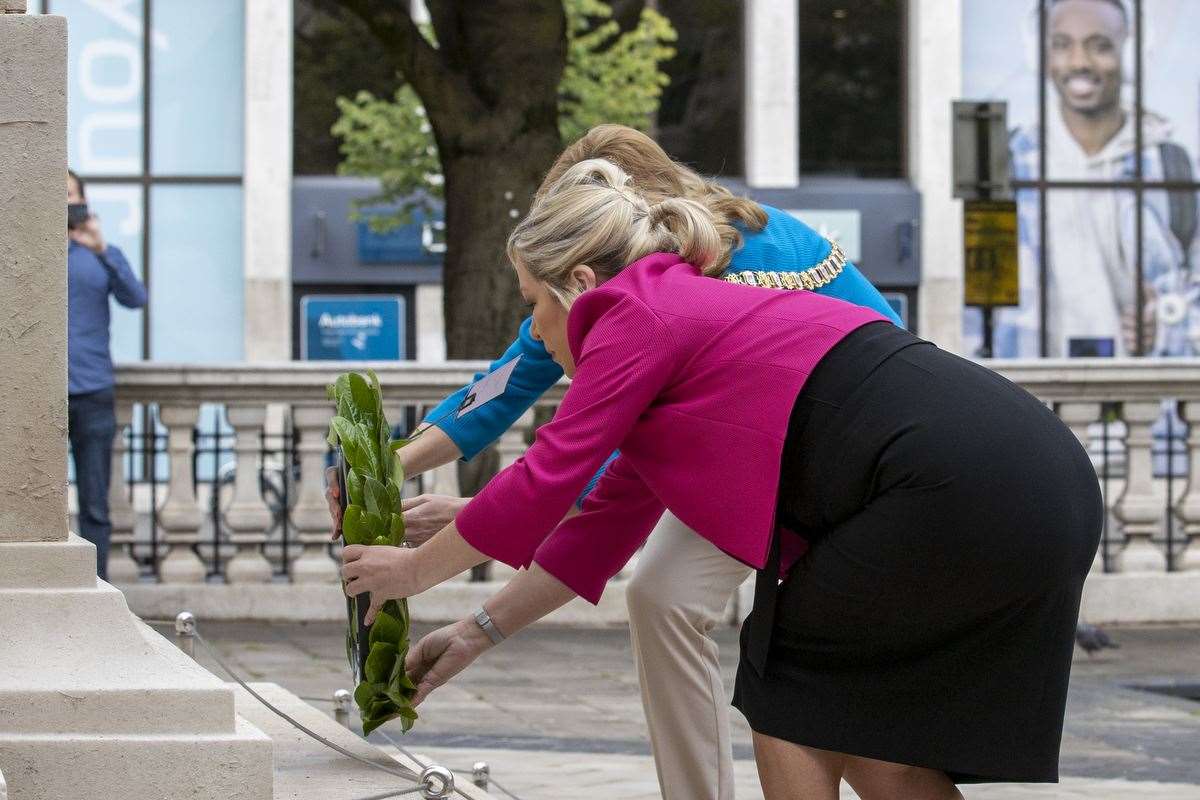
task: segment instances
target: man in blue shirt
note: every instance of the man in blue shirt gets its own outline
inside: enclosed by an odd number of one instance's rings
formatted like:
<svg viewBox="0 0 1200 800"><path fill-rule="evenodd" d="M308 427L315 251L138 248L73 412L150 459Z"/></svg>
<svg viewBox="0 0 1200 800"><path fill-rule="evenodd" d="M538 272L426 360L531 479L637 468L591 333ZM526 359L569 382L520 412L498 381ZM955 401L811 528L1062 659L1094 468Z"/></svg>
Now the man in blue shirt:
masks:
<svg viewBox="0 0 1200 800"><path fill-rule="evenodd" d="M110 293L123 307L142 308L147 302L146 291L119 249L106 243L97 218L87 210L83 183L75 173L69 171L67 181L68 223L68 431L75 471L80 534L97 546L97 575L105 580L111 527L108 504L112 445L116 431L113 366L110 350Z"/></svg>

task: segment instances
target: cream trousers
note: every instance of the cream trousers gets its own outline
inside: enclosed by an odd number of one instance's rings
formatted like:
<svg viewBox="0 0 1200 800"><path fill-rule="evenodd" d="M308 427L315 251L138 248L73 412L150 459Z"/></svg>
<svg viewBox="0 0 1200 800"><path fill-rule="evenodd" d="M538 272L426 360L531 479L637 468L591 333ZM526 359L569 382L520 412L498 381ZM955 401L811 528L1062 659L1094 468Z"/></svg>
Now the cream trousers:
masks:
<svg viewBox="0 0 1200 800"><path fill-rule="evenodd" d="M667 511L647 540L627 589L630 629L642 696L658 777L664 800L733 800L734 784L729 705L722 681L716 642L709 636L713 628L723 622L729 599L753 570L727 555Z"/></svg>

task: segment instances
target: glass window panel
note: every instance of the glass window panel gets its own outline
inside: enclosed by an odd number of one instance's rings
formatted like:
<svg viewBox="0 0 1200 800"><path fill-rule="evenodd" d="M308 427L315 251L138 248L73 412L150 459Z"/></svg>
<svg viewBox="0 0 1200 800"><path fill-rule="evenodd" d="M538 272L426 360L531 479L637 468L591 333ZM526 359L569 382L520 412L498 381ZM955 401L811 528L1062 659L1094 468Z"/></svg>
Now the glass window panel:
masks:
<svg viewBox="0 0 1200 800"><path fill-rule="evenodd" d="M1008 125L1013 134L1011 141L1013 177L1032 181L1039 177L1038 120L1038 0L1003 0L963 0L963 97L975 100L1000 100L1008 103Z"/></svg>
<svg viewBox="0 0 1200 800"><path fill-rule="evenodd" d="M152 234L151 243L151 357L156 360L178 362L238 361L243 358L243 269L242 265L243 223L242 187L159 185L151 189Z"/></svg>
<svg viewBox="0 0 1200 800"><path fill-rule="evenodd" d="M993 332L992 355L999 358L1032 358L1040 356L1040 303L1039 262L1041 254L1039 243L1039 192L1034 189L1023 189L1016 193L1018 216L1019 305L1014 307L1001 307L993 310ZM983 342L983 313L979 308L967 307L964 311L964 350L971 355L979 355Z"/></svg>
<svg viewBox="0 0 1200 800"><path fill-rule="evenodd" d="M1052 190L1047 193L1047 229L1048 247L1044 257L1047 274L1047 307L1046 311L1047 357L1094 356L1128 356L1136 353L1137 312L1137 218L1135 193L1127 190Z"/></svg>
<svg viewBox="0 0 1200 800"><path fill-rule="evenodd" d="M27 13L32 14L39 14L44 13L44 4L43 0L30 0L27 4Z"/></svg>
<svg viewBox="0 0 1200 800"><path fill-rule="evenodd" d="M1133 109L1137 66L1134 55L1134 21L1131 4L1120 5L1104 2L1048 4L1045 35L1047 80L1046 129L1047 178L1062 180L1123 181L1134 178L1136 166Z"/></svg>
<svg viewBox="0 0 1200 800"><path fill-rule="evenodd" d="M90 208L100 219L103 232L107 242L121 250L135 273L144 280L142 244L143 220L143 192L140 185L111 184L92 184L87 187L87 198ZM111 351L116 363L141 360L143 355L143 309L128 309L111 299Z"/></svg>
<svg viewBox="0 0 1200 800"><path fill-rule="evenodd" d="M1200 173L1196 160L1200 151L1200 104L1197 99L1200 82L1200 54L1196 47L1196 32L1200 30L1200 4L1192 0L1144 0L1142 15L1144 29L1143 143L1149 151L1145 164L1145 179L1150 180L1194 181Z"/></svg>
<svg viewBox="0 0 1200 800"><path fill-rule="evenodd" d="M800 169L802 173L864 177L898 177L902 175L902 98L905 73L902 62L903 0L860 0L854 4L839 0L804 0L799 7L800 52L799 57Z"/></svg>
<svg viewBox="0 0 1200 800"><path fill-rule="evenodd" d="M141 0L118 3L98 3L85 0L52 0L51 13L67 16L70 33L68 40L68 156L70 165L82 175L134 175L142 171L142 105L143 101L142 40L143 7Z"/></svg>
<svg viewBox="0 0 1200 800"><path fill-rule="evenodd" d="M1200 356L1200 275L1197 271L1197 263L1200 258L1200 237L1197 230L1199 197L1197 191L1148 190L1143 195L1143 273L1145 282L1143 315L1144 337L1147 354L1158 356Z"/></svg>
<svg viewBox="0 0 1200 800"><path fill-rule="evenodd" d="M241 173L243 148L244 8L243 0L206 0L201 14L192 0L156 0L153 6L154 47L151 60L152 80L151 170L156 174L183 175L235 175Z"/></svg>
<svg viewBox="0 0 1200 800"><path fill-rule="evenodd" d="M678 35L675 57L662 66L671 82L664 90L657 118L656 138L672 156L691 165L704 174L741 176L743 168L742 136L743 122L743 4L737 0L659 0L658 10L670 19Z"/></svg>

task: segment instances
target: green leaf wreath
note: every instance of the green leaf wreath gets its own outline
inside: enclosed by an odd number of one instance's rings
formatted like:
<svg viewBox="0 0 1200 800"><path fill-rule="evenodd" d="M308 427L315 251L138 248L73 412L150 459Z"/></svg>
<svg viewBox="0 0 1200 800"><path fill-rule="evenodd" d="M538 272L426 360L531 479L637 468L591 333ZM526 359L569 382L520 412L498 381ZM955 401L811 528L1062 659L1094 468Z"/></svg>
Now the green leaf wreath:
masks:
<svg viewBox="0 0 1200 800"><path fill-rule="evenodd" d="M342 373L327 389L328 398L336 403L336 414L331 421L328 443L340 449L345 466L347 504L342 522L344 544L397 547L404 543L405 531L399 502L405 473L396 452L407 440L391 441L390 428L383 412L381 387L377 375L368 369L366 378L355 372ZM417 688L405 673L404 666L409 646L410 622L406 600L387 600L369 630L365 666L360 676L357 655L362 649L358 621L362 617L358 598L351 598L347 653L354 674L361 678L353 696L361 712L364 735L398 716L406 733L418 717L411 704Z"/></svg>

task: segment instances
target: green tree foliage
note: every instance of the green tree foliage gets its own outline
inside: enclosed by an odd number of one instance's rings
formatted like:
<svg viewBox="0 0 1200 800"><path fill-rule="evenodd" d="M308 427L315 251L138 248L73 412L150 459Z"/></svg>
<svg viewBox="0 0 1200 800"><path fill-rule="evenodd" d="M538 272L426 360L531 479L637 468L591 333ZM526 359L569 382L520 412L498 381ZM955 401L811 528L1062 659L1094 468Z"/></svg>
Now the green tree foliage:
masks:
<svg viewBox="0 0 1200 800"><path fill-rule="evenodd" d="M568 53L566 67L559 85L558 125L564 144L575 140L597 123L610 122L647 130L652 122L668 77L659 67L673 56L676 34L668 18L649 8L643 8L635 26L622 32L609 4L600 0L563 0L567 21ZM368 215L372 228L382 232L411 221L412 211L442 197L441 163L431 127L417 94L406 84L401 84L392 98L379 97L368 91L361 91L353 98L337 98L340 115L331 132L342 140L340 174L379 177L381 192L358 203L358 209L385 204L397 207L396 213Z"/></svg>

